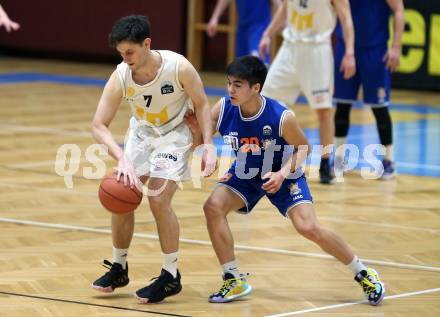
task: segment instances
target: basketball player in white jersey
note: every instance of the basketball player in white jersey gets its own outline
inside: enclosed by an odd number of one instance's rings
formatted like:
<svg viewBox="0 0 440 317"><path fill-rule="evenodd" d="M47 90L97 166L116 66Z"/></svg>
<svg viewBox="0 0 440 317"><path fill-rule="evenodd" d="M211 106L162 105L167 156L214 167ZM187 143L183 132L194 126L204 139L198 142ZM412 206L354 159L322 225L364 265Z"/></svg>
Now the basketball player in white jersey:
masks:
<svg viewBox="0 0 440 317"><path fill-rule="evenodd" d="M330 170L329 159L334 132L334 126L332 110L333 80L333 56L331 44L331 35L336 25L336 16L340 19L343 30L346 50L341 65L340 71L344 72L344 78L349 78L353 76L356 70L354 54L354 36L353 25L348 0L284 0L271 23L263 34L259 46L260 54L266 54L270 47L271 37L284 27L283 35L284 41L269 71L261 94L288 103L294 103L300 92L305 95L312 108L316 110L319 121L320 142L324 148L322 155L319 173L321 183L328 184L332 183L334 177Z"/></svg>
<svg viewBox="0 0 440 317"><path fill-rule="evenodd" d="M179 54L169 51L151 49L150 26L146 16L132 15L121 18L116 22L110 34L110 41L123 58L123 62L118 65L105 86L92 123L92 133L97 141L107 146L111 156L118 161L117 179L127 186L141 187L140 181L144 182L148 179L149 205L156 222L163 258L163 265L159 277L149 285L138 290L135 295L141 303L153 303L161 301L166 297L181 292L180 274L177 268L177 256L179 237L179 226L177 218L171 207L171 200L177 188L177 182L185 179L189 152L192 144L192 134L183 119L190 100L194 108L197 119L202 128L205 150L203 160L205 167L204 176L212 175L216 164L216 158L212 142L212 129L210 109L200 77L189 61ZM134 212L126 214L112 215L113 263L104 260L110 270L91 285L94 289L104 292L113 292L115 288L126 286L129 282L127 256L134 229ZM116 114L122 99L126 99L131 107L132 114L124 151L117 143L111 133L109 126Z"/></svg>

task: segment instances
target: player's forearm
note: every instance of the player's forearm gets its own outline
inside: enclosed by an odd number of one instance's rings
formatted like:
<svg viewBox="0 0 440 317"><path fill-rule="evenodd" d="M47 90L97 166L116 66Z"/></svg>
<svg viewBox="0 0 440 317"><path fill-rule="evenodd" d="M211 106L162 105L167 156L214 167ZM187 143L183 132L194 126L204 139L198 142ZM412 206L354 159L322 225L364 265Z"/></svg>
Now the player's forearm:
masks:
<svg viewBox="0 0 440 317"><path fill-rule="evenodd" d="M353 23L349 8L345 8L347 9L342 11L340 17L341 25L343 29L343 33L345 46L345 53L346 55L350 54L354 54L354 30Z"/></svg>
<svg viewBox="0 0 440 317"><path fill-rule="evenodd" d="M216 6L212 15L211 20L213 20L218 21L222 15L227 6L229 5L230 1L231 0L218 0Z"/></svg>
<svg viewBox="0 0 440 317"><path fill-rule="evenodd" d="M212 144L212 137L213 133L212 128L212 120L210 107L208 103L207 103L202 106L195 108L195 111L198 123L200 127L202 137L204 145L205 144Z"/></svg>
<svg viewBox="0 0 440 317"><path fill-rule="evenodd" d="M277 11L282 5L282 2L284 1L281 0L271 0L272 8L272 9L274 13L275 15Z"/></svg>
<svg viewBox="0 0 440 317"><path fill-rule="evenodd" d="M93 123L91 131L93 136L96 141L100 144L104 144L108 149L109 153L114 159L119 160L123 155L123 151L116 141L115 140L112 135L108 128L105 125L101 124L97 124Z"/></svg>
<svg viewBox="0 0 440 317"><path fill-rule="evenodd" d="M263 34L263 36L266 36L271 37L277 33L279 31L284 28L285 24L286 24L287 14L287 5L285 0L282 5L279 6L270 24L266 29Z"/></svg>
<svg viewBox="0 0 440 317"><path fill-rule="evenodd" d="M9 19L9 18L5 11L4 10L0 4L0 19Z"/></svg>
<svg viewBox="0 0 440 317"><path fill-rule="evenodd" d="M281 167L280 171L282 175L286 178L290 173L294 173L299 167L301 167L306 160L310 152L310 146L308 145L300 145L297 150L285 164Z"/></svg>
<svg viewBox="0 0 440 317"><path fill-rule="evenodd" d="M193 139L192 144L192 150L193 150L198 146L202 144L203 144L203 137L201 132L196 132L192 131L192 135Z"/></svg>
<svg viewBox="0 0 440 317"><path fill-rule="evenodd" d="M401 9L397 10L394 14L394 33L393 37L392 46L400 49L401 43L401 39L403 34L404 28L404 13L403 6Z"/></svg>

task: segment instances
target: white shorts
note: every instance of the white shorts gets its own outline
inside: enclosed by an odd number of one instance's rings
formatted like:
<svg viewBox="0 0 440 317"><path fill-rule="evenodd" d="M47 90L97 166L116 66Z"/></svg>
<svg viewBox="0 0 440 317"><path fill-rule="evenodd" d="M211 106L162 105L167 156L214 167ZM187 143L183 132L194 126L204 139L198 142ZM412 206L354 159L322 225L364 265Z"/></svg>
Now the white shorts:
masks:
<svg viewBox="0 0 440 317"><path fill-rule="evenodd" d="M130 120L130 125L125 144L124 152L132 162L137 176L147 176L172 180L177 182L189 179L190 175L188 165L188 161L192 144L192 135L187 125L182 123L166 134L161 134L147 126L141 124L133 116Z"/></svg>
<svg viewBox="0 0 440 317"><path fill-rule="evenodd" d="M331 108L333 91L334 86L333 81L334 65L332 49L329 43L292 43L284 41L274 60L269 69L267 77L263 87L262 94L270 98L276 99L290 105L295 102L300 92L304 94L312 108L316 109L323 108Z"/></svg>

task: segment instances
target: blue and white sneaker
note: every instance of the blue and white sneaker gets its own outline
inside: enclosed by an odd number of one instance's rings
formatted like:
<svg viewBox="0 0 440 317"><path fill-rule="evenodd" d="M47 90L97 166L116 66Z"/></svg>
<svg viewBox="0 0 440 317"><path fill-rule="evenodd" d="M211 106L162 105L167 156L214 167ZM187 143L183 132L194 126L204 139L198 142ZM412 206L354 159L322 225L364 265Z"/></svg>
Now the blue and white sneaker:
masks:
<svg viewBox="0 0 440 317"><path fill-rule="evenodd" d="M230 273L226 273L223 277L224 281L222 286L218 292L213 294L209 296L209 302L214 303L223 303L230 302L236 299L240 298L249 294L252 292L252 287L249 285L244 277L244 274L240 274L240 278L236 278Z"/></svg>

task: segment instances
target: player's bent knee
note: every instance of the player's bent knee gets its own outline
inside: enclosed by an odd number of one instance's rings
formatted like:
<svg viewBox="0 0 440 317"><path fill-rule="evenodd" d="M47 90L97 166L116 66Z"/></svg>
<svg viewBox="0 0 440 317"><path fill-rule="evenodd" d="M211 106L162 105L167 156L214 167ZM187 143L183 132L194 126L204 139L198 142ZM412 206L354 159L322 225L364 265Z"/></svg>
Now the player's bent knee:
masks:
<svg viewBox="0 0 440 317"><path fill-rule="evenodd" d="M218 201L210 198L204 203L203 208L205 215L207 219L213 218L224 215L222 204Z"/></svg>
<svg viewBox="0 0 440 317"><path fill-rule="evenodd" d="M169 209L170 205L170 203L169 199L163 196L159 195L157 196L150 196L148 197L150 209L154 212L156 211L160 211L165 209Z"/></svg>

